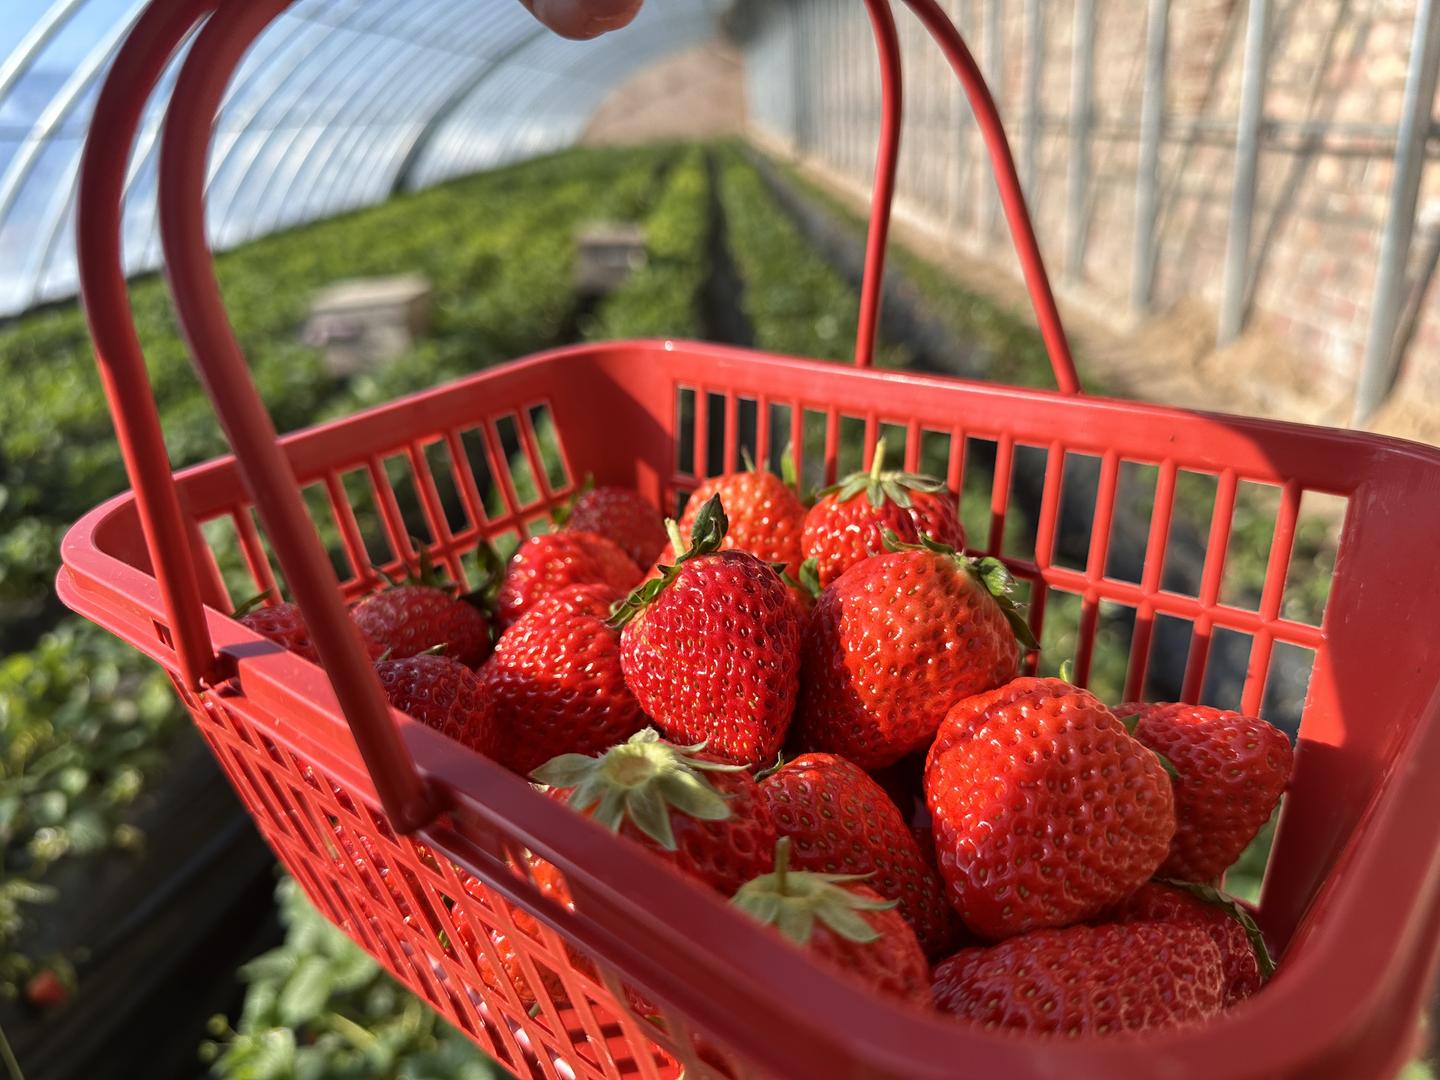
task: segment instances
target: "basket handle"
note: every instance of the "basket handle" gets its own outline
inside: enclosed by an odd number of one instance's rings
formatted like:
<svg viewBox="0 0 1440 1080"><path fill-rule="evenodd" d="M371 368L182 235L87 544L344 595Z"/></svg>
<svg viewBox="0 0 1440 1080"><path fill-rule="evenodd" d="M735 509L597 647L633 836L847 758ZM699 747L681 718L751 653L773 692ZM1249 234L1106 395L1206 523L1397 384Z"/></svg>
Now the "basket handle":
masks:
<svg viewBox="0 0 1440 1080"><path fill-rule="evenodd" d="M184 679L192 690L216 679L217 665L178 494L129 306L121 249L121 218L125 170L145 102L180 43L207 14L174 87L162 137L158 200L169 284L189 349L231 445L385 811L400 832L412 832L434 820L436 805L400 735L368 655L345 609L335 574L304 508L294 476L225 314L205 237L203 191L210 130L224 88L248 45L292 0L153 0L128 36L100 92L82 160L77 212L77 239L82 295L107 395Z"/></svg>
<svg viewBox="0 0 1440 1080"><path fill-rule="evenodd" d="M987 147L1006 218L1058 388L1065 394L1081 393L1078 376L998 109L976 62L951 19L934 0L904 0L941 49L963 87ZM869 367L873 361L883 289L883 270L899 152L903 99L900 50L889 0L866 0L880 56L882 100L882 122L860 303L860 313L855 354L857 367Z"/></svg>

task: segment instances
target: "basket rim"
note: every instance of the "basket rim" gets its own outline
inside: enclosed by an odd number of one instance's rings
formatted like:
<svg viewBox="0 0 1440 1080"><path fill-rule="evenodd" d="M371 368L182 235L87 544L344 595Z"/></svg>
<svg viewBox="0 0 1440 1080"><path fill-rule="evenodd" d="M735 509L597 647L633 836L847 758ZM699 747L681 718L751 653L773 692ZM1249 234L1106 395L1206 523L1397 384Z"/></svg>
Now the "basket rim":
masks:
<svg viewBox="0 0 1440 1080"><path fill-rule="evenodd" d="M838 980L802 955L767 956L763 967L749 965L748 982L772 1012L794 1018L799 1029L820 1009L848 1019L841 1028L852 1047L862 1042L872 1058L937 1076L962 1047L1011 1066L1041 1062L1085 1076L1118 1073L1140 1045L1178 1075L1212 1074L1226 1047L1245 1045L1257 1076L1285 1073L1354 1041L1402 982L1401 951L1421 939L1440 876L1440 790L1422 762L1440 762L1440 691L1439 686L1397 755L1398 767L1346 843L1346 852L1323 884L1324 912L1312 913L1303 954L1283 964L1272 988L1200 1029L1109 1040L1041 1043L921 1015ZM531 790L527 783L403 717L401 732L425 774L471 812L528 835L540 854L638 920L663 923L679 943L707 940L725 922L756 950L773 943L763 931L726 911L725 903ZM1440 450L1391 437L1143 404L892 371L856 371L829 363L704 343L654 339L567 347L528 356L329 423L291 433L281 440L291 446L364 416L384 415L518 369L584 358L629 362L637 353L690 352L712 361L774 364L812 376L896 380L918 387L965 390L990 400L1047 400L1071 409L1097 405L1168 419L1209 418L1250 431L1321 438L1373 454L1419 459L1440 473ZM174 657L151 629L143 646L137 631L146 620L165 620L154 576L102 549L99 532L134 510L134 494L125 491L85 514L64 536L58 589L67 605L133 643L174 673ZM217 648L233 661L243 687L265 690L329 720L348 739L328 683L318 667L275 647L214 608L206 612ZM541 834L565 834L578 824L595 831L590 847L606 855L578 862ZM804 987L804 1005L764 998L766 979L776 977L787 986ZM182 482L235 467L228 454L179 472ZM648 896L660 890L684 901L655 911L637 902L634 880ZM488 789L503 797L504 816L463 792ZM1393 845L1390 841L1427 823L1430 844ZM563 936L576 937L577 921L553 921L537 910ZM481 866L467 865L492 887L503 884ZM1348 991L1342 998L1325 985L1343 979ZM1397 869L1414 887L1396 888ZM615 941L592 943L603 956ZM1344 929L1364 925L1365 936ZM734 955L717 958L734 967ZM290 743L283 730L271 736Z"/></svg>

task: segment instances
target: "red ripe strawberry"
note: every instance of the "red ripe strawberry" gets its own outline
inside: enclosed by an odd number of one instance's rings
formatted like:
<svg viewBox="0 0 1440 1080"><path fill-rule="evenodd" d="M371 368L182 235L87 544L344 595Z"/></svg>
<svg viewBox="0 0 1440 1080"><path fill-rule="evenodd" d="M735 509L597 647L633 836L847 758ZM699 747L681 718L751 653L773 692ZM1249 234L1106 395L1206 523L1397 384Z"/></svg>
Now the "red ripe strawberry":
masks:
<svg viewBox="0 0 1440 1080"><path fill-rule="evenodd" d="M617 593L627 592L641 579L641 570L615 543L597 534L580 531L563 531L533 537L522 543L511 560L497 597L497 617L502 627L507 627L542 596L578 584L598 584L610 587Z"/></svg>
<svg viewBox="0 0 1440 1080"><path fill-rule="evenodd" d="M838 753L866 769L882 768L929 744L946 710L958 699L997 687L1015 676L1022 647L1035 648L1031 633L1007 595L1011 580L997 559L972 560L928 540L925 546L911 546L869 559L851 568L821 594L807 626L796 725L799 746Z"/></svg>
<svg viewBox="0 0 1440 1080"><path fill-rule="evenodd" d="M731 761L752 766L772 761L782 745L792 717L798 686L801 621L798 606L773 568L748 553L718 550L726 529L726 513L715 496L696 519L692 546L670 569L638 588L624 603L610 624L621 626L622 663L626 681L645 712L668 737L706 744L710 751Z"/></svg>
<svg viewBox="0 0 1440 1080"><path fill-rule="evenodd" d="M1195 882L1214 882L1234 863L1272 813L1290 778L1293 756L1287 736L1263 720L1220 709L1176 703L1123 704L1114 710L1142 743L1166 757L1173 766L1177 829L1169 855L1160 868L1160 876Z"/></svg>
<svg viewBox="0 0 1440 1080"><path fill-rule="evenodd" d="M917 543L922 535L961 551L964 547L965 534L958 520L956 499L940 479L884 469L884 439L875 444L870 470L853 474L822 492L805 517L802 544L806 561L812 560L820 587L827 586L851 566L886 550L883 533L888 529L906 543Z"/></svg>
<svg viewBox="0 0 1440 1080"><path fill-rule="evenodd" d="M473 671L457 661L445 656L426 655L378 662L375 668L390 705L478 753L493 758L498 757L500 734L491 698Z"/></svg>
<svg viewBox="0 0 1440 1080"><path fill-rule="evenodd" d="M776 835L775 824L758 784L742 767L728 764L691 747L680 747L662 741L653 729L645 729L596 758L566 753L534 771L534 779L553 788L553 795L612 831L639 842L688 875L729 897L744 882L770 868Z"/></svg>
<svg viewBox="0 0 1440 1080"><path fill-rule="evenodd" d="M369 597L354 608L352 618L365 636L378 643L389 659L405 659L441 646L445 655L470 668L478 666L489 654L491 646L488 619L476 607L440 588L424 585L400 585Z"/></svg>
<svg viewBox="0 0 1440 1080"><path fill-rule="evenodd" d="M264 606L259 606L268 594L262 594L239 609L234 617L249 629L313 663L319 663L319 658L312 641L302 613L297 605L287 602ZM366 648L374 659L383 653L383 647L371 640L362 627Z"/></svg>
<svg viewBox="0 0 1440 1080"><path fill-rule="evenodd" d="M876 992L928 1010L932 1006L929 967L914 931L895 908L894 900L886 900L852 876L789 869L790 839L782 837L776 845L773 870L745 884L735 895L732 903L764 924L770 926L824 964L862 981Z"/></svg>
<svg viewBox="0 0 1440 1080"><path fill-rule="evenodd" d="M564 518L564 528L574 531L584 531L606 537L618 545L637 566L647 566L656 558L667 539L662 516L648 500L633 490L616 487L600 487L580 493Z"/></svg>
<svg viewBox="0 0 1440 1080"><path fill-rule="evenodd" d="M604 584L588 584L571 586L543 595L527 608L525 613L542 612L548 619L564 616L589 616L603 620L608 618L615 603L623 597L624 593Z"/></svg>
<svg viewBox="0 0 1440 1080"><path fill-rule="evenodd" d="M59 975L51 969L40 969L32 974L27 980L24 987L24 997L27 1003L36 1009L47 1010L57 1008L64 1005L69 1001L70 991Z"/></svg>
<svg viewBox="0 0 1440 1080"><path fill-rule="evenodd" d="M1170 781L1156 755L1132 738L1109 710L1088 692L1059 679L1019 678L997 690L958 701L946 716L928 756L925 785L934 824L936 853L951 903L972 932L992 940L1091 918L1128 896L1150 877L1164 858L1176 826Z"/></svg>
<svg viewBox="0 0 1440 1080"><path fill-rule="evenodd" d="M681 536L689 538L700 509L713 497L720 496L730 523L720 549L745 551L768 563L783 564L788 574L798 580L803 559L801 539L806 509L793 489L774 473L752 469L705 480L691 495L680 521Z"/></svg>
<svg viewBox="0 0 1440 1080"><path fill-rule="evenodd" d="M940 1010L987 1027L1069 1037L1149 1031L1197 1023L1219 1015L1223 1005L1223 974L1219 949L1204 930L1164 923L1135 923L1039 930L990 946L966 948L936 966L934 976L935 1003Z"/></svg>
<svg viewBox="0 0 1440 1080"><path fill-rule="evenodd" d="M1251 916L1238 902L1213 887L1193 884L1152 881L1145 884L1134 894L1105 916L1105 921L1121 923L1153 922L1201 929L1209 935L1219 950L1224 971L1225 1005L1232 1004L1256 992L1275 968L1264 939Z"/></svg>
<svg viewBox="0 0 1440 1080"><path fill-rule="evenodd" d="M553 613L554 607L544 598L501 635L492 657L480 671L481 680L493 700L501 739L500 761L515 772L526 776L545 762L563 753L597 754L626 739L648 723L637 701L626 685L620 659L620 634L594 615Z"/></svg>
<svg viewBox="0 0 1440 1080"><path fill-rule="evenodd" d="M927 956L942 955L955 947L960 924L944 899L943 885L933 865L927 860L898 810L882 788L861 769L842 758L824 753L804 755L787 763L760 782L780 834L790 837L793 847L791 862L797 869L827 874L870 875L866 884L883 897L897 902L900 915L912 926Z"/></svg>

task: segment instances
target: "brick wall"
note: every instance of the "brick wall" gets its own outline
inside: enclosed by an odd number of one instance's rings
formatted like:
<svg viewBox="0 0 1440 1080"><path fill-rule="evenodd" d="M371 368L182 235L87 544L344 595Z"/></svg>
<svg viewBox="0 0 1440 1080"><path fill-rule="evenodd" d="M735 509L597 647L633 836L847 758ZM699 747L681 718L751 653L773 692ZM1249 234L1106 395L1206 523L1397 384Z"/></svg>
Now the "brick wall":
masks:
<svg viewBox="0 0 1440 1080"><path fill-rule="evenodd" d="M1399 119L1414 16L1414 0L1272 0L1269 67L1253 236L1251 323L1280 338L1315 372L1315 392L1336 402L1349 400L1363 355L1392 170L1393 131ZM1247 8L1243 0L1172 0L1166 112L1168 134L1162 150L1154 311L1187 301L1219 305L1230 208L1236 121ZM798 24L772 8L753 41L749 79L751 122L798 153L857 179L868 177L872 164L879 86L863 7L852 0L811 0L792 5ZM1128 318L1134 232L1138 123L1144 73L1144 0L1096 0L1094 126L1081 279L1068 288L1117 320ZM965 248L1000 256L1005 227L993 217L977 133L942 62L919 26L901 13L907 76L907 131L897 208L941 228ZM1043 50L1035 182L1028 195L1052 273L1058 276L1068 254L1067 175L1072 152L1070 113L1074 4L1043 2ZM1025 5L1017 0L947 0L1000 100L1017 158L1024 159ZM1440 311L1426 303L1406 354L1403 392L1424 397L1440 393ZM1440 167L1427 166L1419 205L1440 207ZM1426 243L1418 236L1411 263L1418 263ZM766 108L767 99L784 97L786 109ZM986 37L998 24L998 50Z"/></svg>

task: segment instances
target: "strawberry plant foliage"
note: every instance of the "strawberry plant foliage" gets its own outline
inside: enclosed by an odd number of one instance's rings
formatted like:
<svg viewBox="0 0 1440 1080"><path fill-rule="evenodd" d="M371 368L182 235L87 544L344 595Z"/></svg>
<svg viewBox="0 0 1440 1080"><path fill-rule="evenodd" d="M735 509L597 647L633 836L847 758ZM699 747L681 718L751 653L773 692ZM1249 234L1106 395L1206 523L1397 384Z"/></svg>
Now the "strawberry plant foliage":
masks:
<svg viewBox="0 0 1440 1080"><path fill-rule="evenodd" d="M465 1080L496 1080L506 1074L420 1000L396 984L375 961L316 911L288 877L276 889L285 942L246 964L238 974L247 987L241 1014L233 1021L219 1015L210 1022L211 1039L200 1047L213 1075L224 1080L289 1080L298 1076L326 1080L443 1077Z"/></svg>

